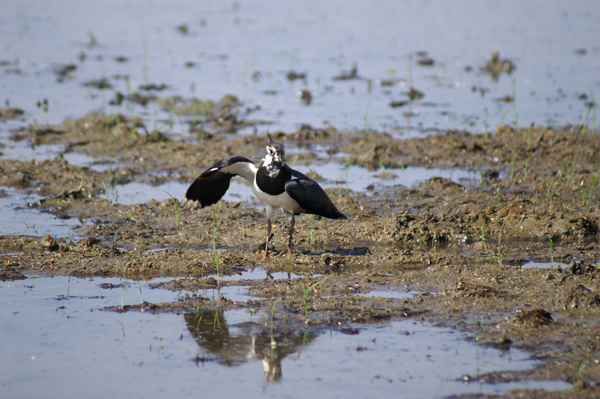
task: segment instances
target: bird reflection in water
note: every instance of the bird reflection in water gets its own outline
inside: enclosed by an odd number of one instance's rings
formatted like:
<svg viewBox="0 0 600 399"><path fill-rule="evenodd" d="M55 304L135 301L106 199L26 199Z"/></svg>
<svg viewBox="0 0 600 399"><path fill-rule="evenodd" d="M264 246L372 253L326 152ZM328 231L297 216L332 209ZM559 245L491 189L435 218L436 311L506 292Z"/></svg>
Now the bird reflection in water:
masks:
<svg viewBox="0 0 600 399"><path fill-rule="evenodd" d="M261 360L266 381L279 381L282 377L282 361L286 356L301 352L302 348L315 339L319 335L315 332L305 332L283 328L278 328L272 331L270 323L244 322L228 326L223 310L207 310L194 313L188 313L184 315L188 329L196 339L199 346L211 355L198 355L198 360L215 360L221 365L233 367L241 365L249 361Z"/></svg>

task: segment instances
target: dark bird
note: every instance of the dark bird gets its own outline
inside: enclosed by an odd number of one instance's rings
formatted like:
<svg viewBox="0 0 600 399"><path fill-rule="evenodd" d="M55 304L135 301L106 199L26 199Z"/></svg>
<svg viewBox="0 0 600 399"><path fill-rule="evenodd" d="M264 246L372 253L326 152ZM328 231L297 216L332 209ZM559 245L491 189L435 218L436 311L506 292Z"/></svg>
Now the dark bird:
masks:
<svg viewBox="0 0 600 399"><path fill-rule="evenodd" d="M303 213L312 214L331 219L348 219L335 206L323 189L314 181L303 174L291 168L284 163L285 149L281 143L274 142L269 133L270 142L266 147L266 156L257 168L251 160L243 156L231 156L220 160L200 175L190 186L181 202L181 207L193 209L203 208L219 201L229 188L231 178L238 175L243 177L251 183L254 194L265 204L268 222L264 257L268 257L269 241L271 230L271 221L280 207L285 212L291 214L291 220L289 232L289 242L287 251L291 253L293 232L296 215Z"/></svg>

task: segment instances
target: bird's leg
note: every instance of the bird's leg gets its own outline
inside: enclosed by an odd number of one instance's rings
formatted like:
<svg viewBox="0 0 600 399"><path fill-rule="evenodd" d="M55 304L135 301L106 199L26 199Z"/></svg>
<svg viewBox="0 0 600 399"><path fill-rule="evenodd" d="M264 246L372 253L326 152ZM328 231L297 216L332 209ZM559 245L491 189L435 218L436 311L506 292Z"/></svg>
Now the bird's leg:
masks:
<svg viewBox="0 0 600 399"><path fill-rule="evenodd" d="M291 254L292 252L292 239L295 221L295 217L294 214L292 214L289 231L289 242L287 252Z"/></svg>
<svg viewBox="0 0 600 399"><path fill-rule="evenodd" d="M264 254L258 259L267 258L269 257L268 250L269 242L271 231L271 221L272 220L268 219L267 236L265 246L265 250Z"/></svg>

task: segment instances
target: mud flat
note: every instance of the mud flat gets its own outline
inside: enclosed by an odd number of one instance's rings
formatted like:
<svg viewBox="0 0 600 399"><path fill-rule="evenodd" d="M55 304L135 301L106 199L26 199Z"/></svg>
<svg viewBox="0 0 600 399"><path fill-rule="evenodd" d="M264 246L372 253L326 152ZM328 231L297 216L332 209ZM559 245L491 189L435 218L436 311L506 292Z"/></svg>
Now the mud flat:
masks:
<svg viewBox="0 0 600 399"><path fill-rule="evenodd" d="M281 214L273 229L273 258L258 259L266 228L265 214L253 200L223 201L215 207L191 212L178 208L183 192L169 193L169 198L128 205L117 202L118 188L132 182L147 184L149 191L168 180L187 184L205 167L226 154L244 154L260 158L266 142L266 133L236 138L217 135L179 141L159 132L145 130L138 120L119 115L92 114L51 127L28 126L14 136L39 145L64 145L63 153L47 161L0 159L0 185L39 198L31 207L72 222L68 231L42 237L27 234L1 236L1 276L6 282L37 274L52 275L118 277L139 280L167 277L161 287L193 293L203 288L244 286L255 300L243 302L228 299L226 295L211 299L191 294L173 301L116 306L113 311L189 312L245 308L272 313L272 324L298 331L341 330L357 324L409 318L464 331L476 342L505 350L522 348L543 361L534 370L468 375L467 380L491 382L555 380L573 384L570 390L554 392L534 389L509 391L506 396L564 398L600 396L600 219L598 179L600 171L600 139L582 126L569 126L559 130L542 127L519 129L501 125L493 135L478 135L456 130L423 138L399 139L383 133L302 127L297 132L270 132L294 152L295 168L310 170L310 165L334 161L342 165L355 165L393 177L407 167L418 166L476 171L478 178L460 182L436 176L411 187L387 185L356 192L344 187L344 174L336 184L323 183L334 202L349 217L348 221L319 221L305 215L297 220L294 254L284 253L289 220ZM84 166L68 163L68 154L81 153L96 161ZM414 292L411 296L369 294Z"/></svg>

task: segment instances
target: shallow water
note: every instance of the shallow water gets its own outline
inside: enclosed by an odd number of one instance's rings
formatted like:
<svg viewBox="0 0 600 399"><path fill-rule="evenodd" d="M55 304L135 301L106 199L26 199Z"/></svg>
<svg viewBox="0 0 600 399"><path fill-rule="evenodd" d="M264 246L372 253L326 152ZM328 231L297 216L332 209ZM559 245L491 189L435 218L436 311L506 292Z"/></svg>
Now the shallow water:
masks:
<svg viewBox="0 0 600 399"><path fill-rule="evenodd" d="M4 397L18 398L47 396L104 398L116 395L131 397L197 396L199 391L217 397L330 397L335 395L357 397L396 397L400 389L406 397L438 397L462 393L499 393L522 387L552 390L567 389L569 385L562 382L539 382L527 381L505 384L462 383L462 376L502 370L523 370L535 367L536 363L525 353L514 349L504 353L465 341L462 334L406 320L374 325L358 325L358 330L340 331L313 331L289 333L275 330L272 335L278 346L272 346L269 316L247 310L213 311L185 314L135 312L117 313L101 309L110 306L175 300L181 293L149 288L148 283L164 281L138 282L112 278L81 279L64 277L40 278L0 283L0 326L2 334L0 349L4 359L0 364L0 394ZM237 300L246 300L241 287L225 287L221 293L228 297L237 294Z"/></svg>
<svg viewBox="0 0 600 399"><path fill-rule="evenodd" d="M80 226L80 222L76 219L61 219L53 215L32 207L29 205L39 200L40 196L33 194L25 194L21 190L5 187L0 187L0 193L5 195L0 195L0 235L15 235L43 237L48 234L58 237L71 237L71 239L82 238L76 234L76 227Z"/></svg>
<svg viewBox="0 0 600 399"><path fill-rule="evenodd" d="M377 290L373 290L366 293L358 294L364 296L384 298L403 299L414 297L417 293L413 291L403 291L387 289L388 290L378 289Z"/></svg>
<svg viewBox="0 0 600 399"><path fill-rule="evenodd" d="M532 260L522 265L521 264L521 268L535 268L548 269L557 268L564 269L570 266L571 265L560 262L537 262Z"/></svg>
<svg viewBox="0 0 600 399"><path fill-rule="evenodd" d="M168 88L155 94L217 100L227 93L239 97L252 111L250 118L270 121L270 130L294 131L302 122L317 126L330 124L338 128L384 129L406 136L421 135L452 128L468 128L475 131L493 130L500 123L565 125L584 122L597 126L599 122L584 104L599 93L600 48L597 39L600 4L591 0L572 3L533 1L501 3L464 0L451 2L436 1L382 2L376 8L364 1L299 1L282 7L275 1L225 2L180 0L169 4L147 0L88 2L67 0L57 4L36 0L7 3L0 18L0 35L3 39L1 75L2 100L25 110L27 121L58 123L67 117L77 117L94 110L143 115L150 127L163 127L174 121L173 134L184 134L178 120L152 103L144 107L125 102L120 106L109 105L117 89L126 95L145 83L166 84ZM479 70L490 58L492 50L516 64L516 71L495 81ZM425 93L424 98L404 107L391 108L391 102L406 101L411 77L414 87ZM102 90L83 86L83 82L106 77L113 88ZM360 79L337 80L333 79L357 64ZM297 96L298 90L310 89L314 100L307 106ZM70 63L78 68L62 78L55 70ZM305 79L290 81L285 77L290 70L307 74ZM432 67L419 66L416 62L427 57L434 60ZM35 104L48 98L48 112ZM510 95L517 100L509 104L498 99Z"/></svg>

